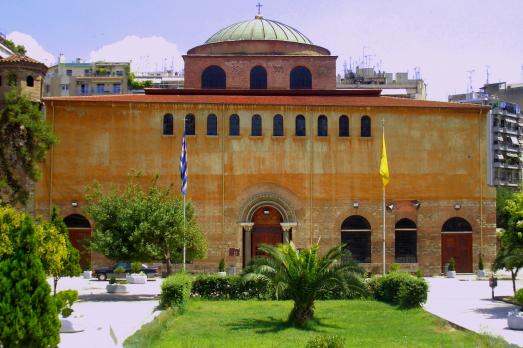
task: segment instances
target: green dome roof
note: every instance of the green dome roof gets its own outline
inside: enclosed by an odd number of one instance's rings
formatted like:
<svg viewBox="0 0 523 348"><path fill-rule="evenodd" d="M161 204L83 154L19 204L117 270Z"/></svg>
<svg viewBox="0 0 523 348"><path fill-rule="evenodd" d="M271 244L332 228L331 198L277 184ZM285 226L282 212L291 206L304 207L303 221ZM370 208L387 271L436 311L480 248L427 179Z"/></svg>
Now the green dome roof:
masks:
<svg viewBox="0 0 523 348"><path fill-rule="evenodd" d="M253 40L273 40L294 42L306 44L313 44L310 39L294 28L277 21L265 19L261 16L256 16L255 19L239 22L222 29L213 35L205 42L207 44L228 41Z"/></svg>

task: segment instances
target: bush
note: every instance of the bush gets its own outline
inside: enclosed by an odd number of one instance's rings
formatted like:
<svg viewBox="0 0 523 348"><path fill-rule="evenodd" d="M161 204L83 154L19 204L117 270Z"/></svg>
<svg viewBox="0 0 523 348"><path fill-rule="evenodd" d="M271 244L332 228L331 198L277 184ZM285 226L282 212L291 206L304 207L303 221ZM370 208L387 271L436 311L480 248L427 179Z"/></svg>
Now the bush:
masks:
<svg viewBox="0 0 523 348"><path fill-rule="evenodd" d="M424 276L424 274L422 270L421 269L417 269L416 273L416 277L421 278L425 277Z"/></svg>
<svg viewBox="0 0 523 348"><path fill-rule="evenodd" d="M427 298L428 286L424 279L416 277L404 272L393 272L381 277L373 277L368 283L369 290L377 300L393 304L398 304L404 308L409 308L418 307L425 302Z"/></svg>
<svg viewBox="0 0 523 348"><path fill-rule="evenodd" d="M114 275L115 274L121 274L126 273L126 270L121 266L119 266L117 267L113 270Z"/></svg>
<svg viewBox="0 0 523 348"><path fill-rule="evenodd" d="M448 263L448 267L447 270L450 271L455 271L455 262L454 258L450 258Z"/></svg>
<svg viewBox="0 0 523 348"><path fill-rule="evenodd" d="M5 233L6 239L9 243L8 253L0 254L0 316L1 320L0 339L0 347L53 347L58 346L60 322L57 314L55 302L50 294L51 289L47 281L42 264L36 253L36 247L35 226L29 217L10 208L0 208L0 234Z"/></svg>
<svg viewBox="0 0 523 348"><path fill-rule="evenodd" d="M219 263L218 270L219 268L219 272L224 272L225 270L225 263L223 258L222 258Z"/></svg>
<svg viewBox="0 0 523 348"><path fill-rule="evenodd" d="M389 268L389 272L396 272L400 270L400 265L398 264L392 263L394 264L390 264Z"/></svg>
<svg viewBox="0 0 523 348"><path fill-rule="evenodd" d="M479 256L478 269L482 271L483 269L484 271L484 265L482 255L480 254Z"/></svg>
<svg viewBox="0 0 523 348"><path fill-rule="evenodd" d="M226 277L215 275L199 275L194 281L192 287L192 296L210 299L268 299L272 297L272 293L269 286L268 282L260 280L253 280L245 281L239 276L226 276Z"/></svg>
<svg viewBox="0 0 523 348"><path fill-rule="evenodd" d="M134 262L132 263L131 264L131 273L135 273L135 274L140 272L142 267L142 264L139 262Z"/></svg>
<svg viewBox="0 0 523 348"><path fill-rule="evenodd" d="M514 298L515 301L520 304L523 305L523 289L520 289L516 291Z"/></svg>
<svg viewBox="0 0 523 348"><path fill-rule="evenodd" d="M316 336L310 339L307 343L306 348L343 348L345 345L345 339L339 336L327 336L323 335L325 336Z"/></svg>
<svg viewBox="0 0 523 348"><path fill-rule="evenodd" d="M407 281L402 284L399 291L399 303L400 307L405 308L416 308L421 306L427 299L428 285L424 279L410 276Z"/></svg>
<svg viewBox="0 0 523 348"><path fill-rule="evenodd" d="M78 299L78 291L74 290L67 290L58 292L55 296L55 301L57 308L58 313L61 313L63 318L67 318L71 315L73 311L72 306Z"/></svg>
<svg viewBox="0 0 523 348"><path fill-rule="evenodd" d="M192 283L192 278L188 275L184 273L180 273L169 276L165 279L161 285L160 304L162 307L166 308L170 307L182 312L186 306L191 293Z"/></svg>

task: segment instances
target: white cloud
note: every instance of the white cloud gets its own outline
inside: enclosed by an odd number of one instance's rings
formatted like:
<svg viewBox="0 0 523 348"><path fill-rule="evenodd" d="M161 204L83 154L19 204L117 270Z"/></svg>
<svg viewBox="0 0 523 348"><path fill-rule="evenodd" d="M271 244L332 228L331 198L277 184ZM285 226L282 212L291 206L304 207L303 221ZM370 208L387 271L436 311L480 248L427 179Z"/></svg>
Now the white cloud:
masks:
<svg viewBox="0 0 523 348"><path fill-rule="evenodd" d="M49 66L55 64L56 60L54 56L43 48L31 35L24 33L15 31L7 34L7 39L12 40L16 44L25 46L26 50L27 50L26 55L43 63Z"/></svg>
<svg viewBox="0 0 523 348"><path fill-rule="evenodd" d="M183 69L183 61L179 52L176 44L168 41L164 38L159 36L145 37L132 36L127 36L119 41L103 46L99 49L90 52L90 60L94 62L102 60L107 61L131 61L131 70L135 72L146 72L161 71L172 68L176 71Z"/></svg>

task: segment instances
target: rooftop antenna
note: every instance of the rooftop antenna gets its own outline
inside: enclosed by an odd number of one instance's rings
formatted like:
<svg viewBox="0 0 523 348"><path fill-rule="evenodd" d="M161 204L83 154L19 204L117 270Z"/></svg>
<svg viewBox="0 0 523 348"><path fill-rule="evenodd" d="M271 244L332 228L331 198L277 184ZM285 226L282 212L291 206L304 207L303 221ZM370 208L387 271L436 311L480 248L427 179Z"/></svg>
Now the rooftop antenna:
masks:
<svg viewBox="0 0 523 348"><path fill-rule="evenodd" d="M467 92L473 92L472 80L472 76L475 71L473 68L472 70L470 70L466 71L468 75L468 81Z"/></svg>
<svg viewBox="0 0 523 348"><path fill-rule="evenodd" d="M486 84L489 84L490 70L490 66L488 65L486 65Z"/></svg>
<svg viewBox="0 0 523 348"><path fill-rule="evenodd" d="M414 67L414 78L415 80L419 80L421 79L420 68L421 67Z"/></svg>
<svg viewBox="0 0 523 348"><path fill-rule="evenodd" d="M256 6L258 9L258 16L261 16L261 9L263 6L259 1L258 4Z"/></svg>

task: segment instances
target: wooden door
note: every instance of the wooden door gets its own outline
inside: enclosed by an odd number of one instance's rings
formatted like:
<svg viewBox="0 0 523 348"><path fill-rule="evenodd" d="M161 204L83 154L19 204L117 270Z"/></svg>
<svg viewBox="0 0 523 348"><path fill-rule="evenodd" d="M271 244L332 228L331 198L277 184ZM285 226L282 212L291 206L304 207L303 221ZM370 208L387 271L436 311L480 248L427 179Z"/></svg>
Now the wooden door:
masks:
<svg viewBox="0 0 523 348"><path fill-rule="evenodd" d="M443 233L441 241L442 254L441 258L442 264L442 272L445 272L445 265L449 262L450 258L454 258L456 265L456 273L472 273L472 233Z"/></svg>
<svg viewBox="0 0 523 348"><path fill-rule="evenodd" d="M253 215L253 219L254 225L252 230L251 247L251 255L254 257L263 255L263 253L258 250L259 245L264 244L276 245L282 243L283 243L283 232L281 227L282 217L277 209L270 207L261 207Z"/></svg>
<svg viewBox="0 0 523 348"><path fill-rule="evenodd" d="M86 248L84 239L91 237L91 228L69 228L69 237L72 245L79 251L80 255L80 264L82 269L86 269L87 265L90 264L91 258L90 251Z"/></svg>

